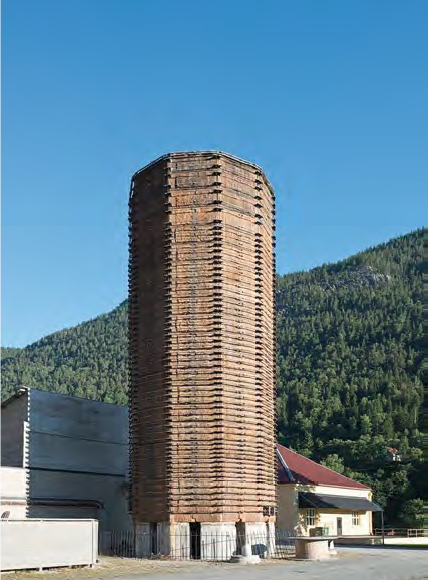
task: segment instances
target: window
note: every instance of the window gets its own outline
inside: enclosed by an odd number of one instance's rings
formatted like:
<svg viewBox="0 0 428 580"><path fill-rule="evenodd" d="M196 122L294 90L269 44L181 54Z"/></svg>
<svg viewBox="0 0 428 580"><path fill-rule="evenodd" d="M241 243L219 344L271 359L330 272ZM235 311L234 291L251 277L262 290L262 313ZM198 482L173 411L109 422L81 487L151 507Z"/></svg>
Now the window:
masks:
<svg viewBox="0 0 428 580"><path fill-rule="evenodd" d="M360 516L359 512L352 512L352 525L355 526L359 526L360 524Z"/></svg>
<svg viewBox="0 0 428 580"><path fill-rule="evenodd" d="M263 506L263 515L266 516L275 516L276 514L276 508L273 506Z"/></svg>
<svg viewBox="0 0 428 580"><path fill-rule="evenodd" d="M306 520L306 525L309 526L314 526L315 524L315 510L313 509L307 509Z"/></svg>

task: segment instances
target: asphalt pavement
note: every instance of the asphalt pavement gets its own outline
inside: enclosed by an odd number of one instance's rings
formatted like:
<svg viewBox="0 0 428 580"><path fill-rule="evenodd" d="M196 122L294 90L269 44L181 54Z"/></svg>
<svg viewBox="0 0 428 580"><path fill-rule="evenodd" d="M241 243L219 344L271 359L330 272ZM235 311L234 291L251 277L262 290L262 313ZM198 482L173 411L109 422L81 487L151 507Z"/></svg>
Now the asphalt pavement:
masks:
<svg viewBox="0 0 428 580"><path fill-rule="evenodd" d="M363 547L338 547L338 556L327 561L316 562L312 561L296 561L292 560L247 566L223 563L213 564L205 563L187 568L174 570L174 576L176 580L296 580L300 578L309 580L428 580L428 550L420 549L396 549ZM171 571L157 571L152 574L148 573L117 577L117 580L135 580L152 578L158 580L171 580Z"/></svg>

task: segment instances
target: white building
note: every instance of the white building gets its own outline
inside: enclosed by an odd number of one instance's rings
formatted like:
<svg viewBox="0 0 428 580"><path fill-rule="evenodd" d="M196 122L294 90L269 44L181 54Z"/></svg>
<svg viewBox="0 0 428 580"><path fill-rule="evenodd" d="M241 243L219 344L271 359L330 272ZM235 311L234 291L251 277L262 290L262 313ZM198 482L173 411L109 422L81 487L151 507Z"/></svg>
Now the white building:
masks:
<svg viewBox="0 0 428 580"><path fill-rule="evenodd" d="M366 536L372 534L372 511L382 511L379 506L371 501L372 497L371 489L359 482L355 481L317 463L279 444L277 448L278 466L278 488L277 499L278 505L277 528L286 530L292 535L310 535L318 532L317 528L324 528L326 533L339 537L352 536Z"/></svg>

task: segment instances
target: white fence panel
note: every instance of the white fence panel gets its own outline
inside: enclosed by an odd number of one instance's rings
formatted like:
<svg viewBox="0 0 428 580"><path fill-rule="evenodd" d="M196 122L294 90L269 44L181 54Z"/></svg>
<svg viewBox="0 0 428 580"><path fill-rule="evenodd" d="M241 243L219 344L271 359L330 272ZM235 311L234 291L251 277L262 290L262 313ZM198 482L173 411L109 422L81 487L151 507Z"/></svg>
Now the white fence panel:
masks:
<svg viewBox="0 0 428 580"><path fill-rule="evenodd" d="M1 521L1 570L38 569L77 565L92 565L96 563L98 551L98 520L25 519L25 520Z"/></svg>

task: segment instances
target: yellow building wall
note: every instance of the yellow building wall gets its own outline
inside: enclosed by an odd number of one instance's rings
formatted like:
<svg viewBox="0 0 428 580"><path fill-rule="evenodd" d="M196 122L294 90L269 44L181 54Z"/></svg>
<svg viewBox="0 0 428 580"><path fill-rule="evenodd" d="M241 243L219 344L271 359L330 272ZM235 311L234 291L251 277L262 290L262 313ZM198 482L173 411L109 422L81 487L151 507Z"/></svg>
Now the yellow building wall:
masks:
<svg viewBox="0 0 428 580"><path fill-rule="evenodd" d="M342 518L342 536L365 535L370 535L371 531L371 518L372 512L359 512L358 525L353 525L352 511L330 510L315 510L315 526L307 526L306 521L307 509L301 509L299 513L299 519L297 527L299 531L299 535L310 535L311 528L320 527L325 527L329 529L329 535L338 536L337 519Z"/></svg>
<svg viewBox="0 0 428 580"><path fill-rule="evenodd" d="M282 484L277 486L277 509L276 530L283 530L289 532L290 534L294 533L298 518L298 507L296 487L295 485L286 485Z"/></svg>
<svg viewBox="0 0 428 580"><path fill-rule="evenodd" d="M359 525L352 525L352 511L338 510L315 510L315 525L307 526L307 509L298 509L298 492L306 492L351 497L364 498L371 501L372 495L370 490L320 486L313 486L278 484L277 495L278 506L276 526L278 530L284 530L293 535L310 535L311 528L320 527L327 527L330 535L337 535L337 518L342 518L342 535L370 535L372 531L372 512L359 512Z"/></svg>

